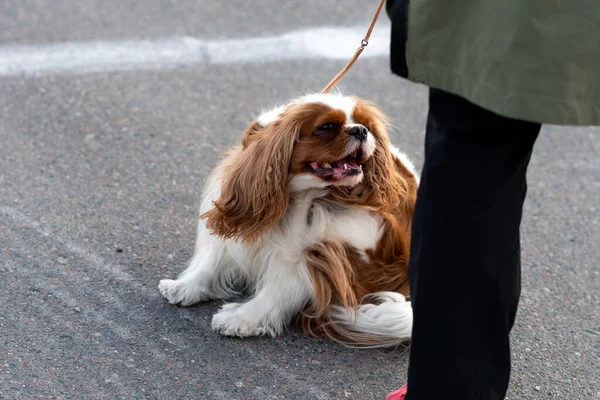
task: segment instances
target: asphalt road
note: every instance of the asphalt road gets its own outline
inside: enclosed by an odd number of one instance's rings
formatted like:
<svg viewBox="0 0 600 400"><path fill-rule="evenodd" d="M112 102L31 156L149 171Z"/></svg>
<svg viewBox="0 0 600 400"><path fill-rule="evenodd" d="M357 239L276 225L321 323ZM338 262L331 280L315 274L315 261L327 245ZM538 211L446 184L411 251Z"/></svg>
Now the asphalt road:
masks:
<svg viewBox="0 0 600 400"><path fill-rule="evenodd" d="M288 61L215 64L196 62L166 69L145 67L116 71L0 75L0 399L380 399L405 382L407 349L388 351L349 349L297 333L293 328L280 337L239 340L220 337L210 331L210 320L219 302L179 309L163 301L156 288L159 279L179 274L191 255L194 241L197 203L206 177L226 148L235 142L255 112L303 93L321 89L343 64L341 60L297 57ZM546 126L539 140L529 172L530 187L522 229L523 253L523 295L512 339L514 369L508 399L600 399L600 129ZM360 0L345 1L343 6L313 0L298 2L259 1L117 0L48 1L40 0L4 0L0 5L0 63L3 49L16 45L36 46L63 42L114 41L191 36L207 41L281 35L301 28L368 26L371 12ZM342 91L374 100L390 115L395 128L391 138L420 164L426 107L426 89L391 76L386 57L364 57L342 83Z"/></svg>

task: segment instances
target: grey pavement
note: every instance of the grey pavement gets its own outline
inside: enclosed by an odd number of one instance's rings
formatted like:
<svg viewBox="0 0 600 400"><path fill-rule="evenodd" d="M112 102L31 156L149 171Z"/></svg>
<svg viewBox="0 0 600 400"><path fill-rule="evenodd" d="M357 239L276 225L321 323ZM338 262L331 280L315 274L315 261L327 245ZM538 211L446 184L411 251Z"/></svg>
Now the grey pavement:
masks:
<svg viewBox="0 0 600 400"><path fill-rule="evenodd" d="M292 328L280 337L239 340L220 337L210 331L210 319L220 302L185 308L170 307L155 289L159 279L179 274L192 254L199 197L206 177L226 148L236 142L255 112L306 92L320 90L345 63L341 60L300 59L282 62L220 65L190 64L177 69L0 77L0 399L381 399L405 382L408 356L406 347L389 351L349 349L328 341L309 338ZM600 399L600 128L545 126L537 144L529 173L529 191L522 229L523 257L523 290L517 322L512 335L514 368L508 399ZM368 25L372 9L360 1L320 2L147 0L143 2L106 0L57 1L9 0L0 3L0 47L98 40L150 39L188 35L209 40L275 35L295 29ZM394 128L391 139L421 165L427 89L390 75L387 57L362 58L341 84L343 91L376 101L391 117Z"/></svg>

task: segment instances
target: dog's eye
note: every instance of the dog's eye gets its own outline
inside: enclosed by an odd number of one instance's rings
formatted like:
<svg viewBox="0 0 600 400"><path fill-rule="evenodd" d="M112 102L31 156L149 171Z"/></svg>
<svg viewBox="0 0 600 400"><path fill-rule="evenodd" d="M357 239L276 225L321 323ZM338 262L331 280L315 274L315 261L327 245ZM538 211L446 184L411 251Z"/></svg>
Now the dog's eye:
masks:
<svg viewBox="0 0 600 400"><path fill-rule="evenodd" d="M323 124L317 128L314 134L318 136L319 135L323 135L328 133L338 126L334 123L326 123L324 124Z"/></svg>

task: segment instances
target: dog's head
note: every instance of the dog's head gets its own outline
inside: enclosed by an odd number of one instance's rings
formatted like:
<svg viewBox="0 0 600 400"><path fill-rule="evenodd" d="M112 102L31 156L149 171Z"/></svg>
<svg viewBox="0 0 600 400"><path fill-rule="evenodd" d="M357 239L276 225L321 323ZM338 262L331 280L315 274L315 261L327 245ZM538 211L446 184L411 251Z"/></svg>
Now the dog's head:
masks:
<svg viewBox="0 0 600 400"><path fill-rule="evenodd" d="M221 196L215 203L215 208L203 215L210 230L223 237L237 237L245 241L252 241L277 224L284 215L289 203L290 193L317 188L330 188L332 196L340 201L359 204L383 211L391 210L400 205L402 196L407 192L407 182L390 151L386 119L383 113L372 104L356 98L333 94L312 94L297 99L287 104L262 114L250 125L242 141L242 150L236 154L227 167L223 176Z"/></svg>

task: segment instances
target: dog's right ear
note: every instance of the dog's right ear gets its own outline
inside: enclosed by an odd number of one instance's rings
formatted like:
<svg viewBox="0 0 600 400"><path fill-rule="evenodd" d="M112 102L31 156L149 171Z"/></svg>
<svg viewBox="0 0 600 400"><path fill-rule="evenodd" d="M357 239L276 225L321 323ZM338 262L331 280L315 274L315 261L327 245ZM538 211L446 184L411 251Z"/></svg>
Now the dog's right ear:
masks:
<svg viewBox="0 0 600 400"><path fill-rule="evenodd" d="M263 127L257 122L253 122L248 129L242 141L242 149L234 155L224 171L220 196L214 203L214 208L200 216L206 220L207 227L213 234L226 238L235 238L251 243L278 223L284 215L289 203L289 169L292 153L301 125L288 122L284 117Z"/></svg>

